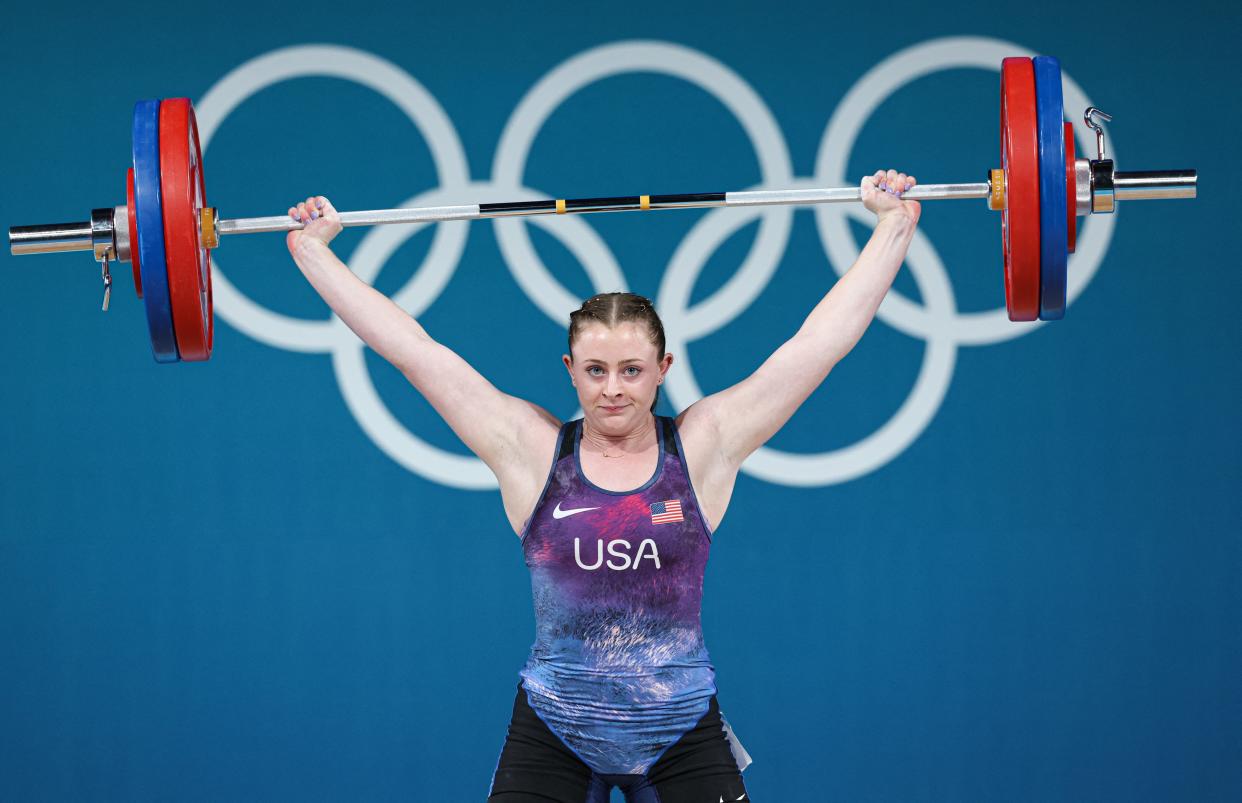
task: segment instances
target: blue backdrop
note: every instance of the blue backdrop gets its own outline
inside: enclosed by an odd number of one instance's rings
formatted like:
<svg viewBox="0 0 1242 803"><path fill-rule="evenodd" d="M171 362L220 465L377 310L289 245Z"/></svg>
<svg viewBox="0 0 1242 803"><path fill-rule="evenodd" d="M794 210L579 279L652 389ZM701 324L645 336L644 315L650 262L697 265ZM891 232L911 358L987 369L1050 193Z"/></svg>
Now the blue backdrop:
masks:
<svg viewBox="0 0 1242 803"><path fill-rule="evenodd" d="M997 162L997 52L1057 54L1078 93L1115 116L1107 131L1121 170L1197 167L1204 173L1198 201L1130 205L1085 223L1067 320L1043 327L1003 324L998 217L979 202L928 204L898 293L856 349L741 477L708 566L703 617L725 714L755 762L744 775L754 800L1236 800L1242 797L1242 589L1236 223L1223 198L1241 177L1226 153L1236 137L1237 12L1218 5L1040 3L836 7L815 3L464 4L420 9L312 2L269 6L226 1L159 11L44 4L11 7L0 40L7 101L0 213L4 226L85 218L90 208L123 203L132 103L140 97L192 97L204 128L208 198L228 217L279 214L300 197L323 192L342 209L509 199L518 191L553 197L810 185L894 165L928 182L980 180ZM100 314L97 269L88 254L0 258L3 465L0 488L0 795L4 800L483 800L533 632L528 573L488 477L396 371L343 335L274 234L228 239L217 253L215 355L209 364L156 366L129 278L119 273L111 313ZM678 342L665 413L741 379L797 328L868 230L840 213L720 211L557 219L545 226L476 224L341 234L336 250L499 386L569 418L576 402L562 370L564 299L622 285L655 298Z"/></svg>

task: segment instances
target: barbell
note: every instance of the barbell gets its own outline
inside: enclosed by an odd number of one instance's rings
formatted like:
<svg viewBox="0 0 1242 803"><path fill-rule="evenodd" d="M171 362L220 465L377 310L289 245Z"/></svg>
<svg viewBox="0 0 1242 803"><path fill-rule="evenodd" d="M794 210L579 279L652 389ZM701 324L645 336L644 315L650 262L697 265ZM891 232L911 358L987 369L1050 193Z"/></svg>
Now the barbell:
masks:
<svg viewBox="0 0 1242 803"><path fill-rule="evenodd" d="M11 254L91 251L102 266L105 311L111 298L111 262L131 262L137 295L144 301L152 350L156 362L203 361L212 356L213 330L210 254L224 235L287 231L305 226L286 215L225 220L206 201L202 156L193 106L187 98L139 101L134 108L132 128L133 167L127 173L126 204L93 210L89 221L9 228ZM1068 254L1074 252L1077 216L1112 212L1120 200L1195 198L1197 191L1197 170L1119 172L1105 154L1103 130L1098 121L1113 119L1093 106L1084 111L1084 123L1096 133L1097 159L1076 158L1072 124L1064 121L1060 64L1053 56L1005 58L1002 63L1000 87L1000 167L989 171L985 182L917 185L902 196L910 200L986 199L989 209L1000 212L1006 307L1011 321L1058 320L1065 314ZM564 199L347 212L339 213L342 227L435 222L518 216L733 206L791 205L860 201L860 187L797 189Z"/></svg>

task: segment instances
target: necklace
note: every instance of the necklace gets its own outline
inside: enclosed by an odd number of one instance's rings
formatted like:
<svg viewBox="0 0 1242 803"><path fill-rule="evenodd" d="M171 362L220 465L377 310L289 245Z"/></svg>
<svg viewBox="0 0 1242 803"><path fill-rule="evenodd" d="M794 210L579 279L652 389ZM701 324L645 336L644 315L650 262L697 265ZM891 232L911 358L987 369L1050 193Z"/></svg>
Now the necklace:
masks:
<svg viewBox="0 0 1242 803"><path fill-rule="evenodd" d="M620 459L626 457L628 453L623 450L617 454L609 454L608 451L609 445L605 444L601 446L600 455L607 459ZM591 440L588 437L587 440Z"/></svg>

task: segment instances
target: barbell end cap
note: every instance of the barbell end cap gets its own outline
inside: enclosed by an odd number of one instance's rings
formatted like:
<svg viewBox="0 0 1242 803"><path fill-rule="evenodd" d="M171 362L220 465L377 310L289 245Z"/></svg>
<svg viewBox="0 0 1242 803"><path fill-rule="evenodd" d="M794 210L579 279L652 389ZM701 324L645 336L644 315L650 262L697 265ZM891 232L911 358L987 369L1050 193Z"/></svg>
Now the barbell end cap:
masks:
<svg viewBox="0 0 1242 803"><path fill-rule="evenodd" d="M990 170L988 180L990 192L988 198L988 207L993 211L1003 211L1006 207L1006 177L1004 169L999 168Z"/></svg>

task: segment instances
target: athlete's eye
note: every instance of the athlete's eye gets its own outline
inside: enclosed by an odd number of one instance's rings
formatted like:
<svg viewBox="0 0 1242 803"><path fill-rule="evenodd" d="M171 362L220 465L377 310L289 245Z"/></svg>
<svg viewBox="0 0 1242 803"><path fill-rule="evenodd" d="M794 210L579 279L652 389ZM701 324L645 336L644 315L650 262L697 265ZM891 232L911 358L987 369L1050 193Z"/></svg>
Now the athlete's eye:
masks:
<svg viewBox="0 0 1242 803"><path fill-rule="evenodd" d="M641 373L641 369L636 366L627 366L625 370L626 372L633 372L626 375L633 377Z"/></svg>
<svg viewBox="0 0 1242 803"><path fill-rule="evenodd" d="M603 371L602 367L597 365L592 365L587 368L587 373L592 376L598 376L602 375Z"/></svg>

